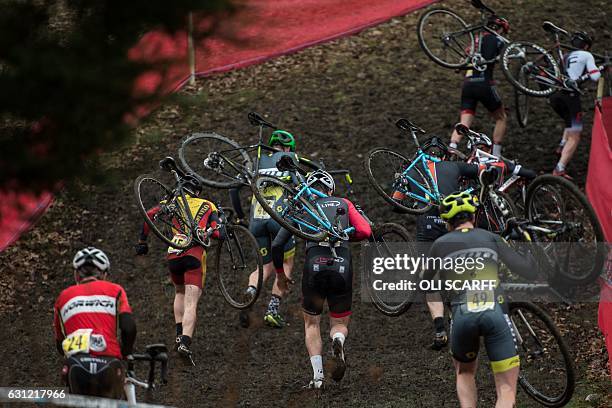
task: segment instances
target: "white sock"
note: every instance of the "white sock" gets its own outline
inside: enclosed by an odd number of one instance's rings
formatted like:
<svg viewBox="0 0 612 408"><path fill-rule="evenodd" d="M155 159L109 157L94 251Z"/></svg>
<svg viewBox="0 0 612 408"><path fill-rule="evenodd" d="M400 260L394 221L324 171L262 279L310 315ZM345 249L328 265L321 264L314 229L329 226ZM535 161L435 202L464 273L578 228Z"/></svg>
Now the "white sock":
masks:
<svg viewBox="0 0 612 408"><path fill-rule="evenodd" d="M449 145L452 148L457 149L458 145L458 144L454 142L450 142Z"/></svg>
<svg viewBox="0 0 612 408"><path fill-rule="evenodd" d="M322 357L321 355L316 355L310 357L311 364L313 369L313 378L316 379L320 379L324 378L323 368Z"/></svg>
<svg viewBox="0 0 612 408"><path fill-rule="evenodd" d="M495 144L493 145L492 154L495 156L501 156L502 147L503 146L499 144Z"/></svg>
<svg viewBox="0 0 612 408"><path fill-rule="evenodd" d="M343 335L341 332L336 332L332 337L332 341L338 338L343 346L345 339L344 333Z"/></svg>
<svg viewBox="0 0 612 408"><path fill-rule="evenodd" d="M560 171L558 172L563 172L565 169L566 168L564 164L559 161L555 168L555 170Z"/></svg>
<svg viewBox="0 0 612 408"><path fill-rule="evenodd" d="M563 147L566 143L566 139L561 139L560 144L559 142L559 146Z"/></svg>

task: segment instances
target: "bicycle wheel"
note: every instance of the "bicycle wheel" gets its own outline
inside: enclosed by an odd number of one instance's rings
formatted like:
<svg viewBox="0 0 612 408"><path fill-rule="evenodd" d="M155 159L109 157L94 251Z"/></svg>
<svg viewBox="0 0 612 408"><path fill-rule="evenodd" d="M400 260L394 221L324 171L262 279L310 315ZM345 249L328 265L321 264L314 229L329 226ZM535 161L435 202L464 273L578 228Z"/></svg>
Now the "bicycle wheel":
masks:
<svg viewBox="0 0 612 408"><path fill-rule="evenodd" d="M191 245L193 237L189 222L183 216L173 191L151 176L147 175L140 175L135 182L134 189L139 211L147 225L156 236L166 244L177 249L186 249ZM148 214L148 211L157 208L156 212Z"/></svg>
<svg viewBox="0 0 612 408"><path fill-rule="evenodd" d="M310 201L302 195L297 197L298 189L274 177L260 175L255 178L251 184L252 190L256 199L263 209L268 214L284 228L288 230L297 236L308 241L320 242L328 236L327 232L323 228L310 214L316 214L320 217L320 214ZM274 202L267 197L271 196L283 196L284 208L273 208Z"/></svg>
<svg viewBox="0 0 612 408"><path fill-rule="evenodd" d="M537 233L538 241L544 243L546 251L555 262L560 281L571 285L580 284L586 284L594 282L602 271L606 255L605 241L601 226L593 209L584 194L572 183L564 178L550 175L542 175L533 180L527 191L526 200L526 216L534 225L544 228L543 232Z"/></svg>
<svg viewBox="0 0 612 408"><path fill-rule="evenodd" d="M385 292L375 290L373 286L375 280L380 279L380 275L373 274L372 268L366 268L366 280L367 292L375 308L383 314L392 317L398 317L407 311L413 303L413 299L412 292L407 296L403 293L390 294ZM410 240L410 236L407 230L399 224L393 223L386 223L378 226L374 227L372 236L369 241L372 254L379 257L394 257L398 252L397 244L402 243L407 246L407 244Z"/></svg>
<svg viewBox="0 0 612 408"><path fill-rule="evenodd" d="M455 13L446 9L438 8L427 11L420 17L417 28L417 35L419 44L428 57L436 63L444 67L453 69L466 67L470 61L470 53L474 48L474 36L472 32L466 30L468 26L464 20Z"/></svg>
<svg viewBox="0 0 612 408"><path fill-rule="evenodd" d="M256 239L244 225L226 224L222 228L224 238L219 240L216 250L216 271L219 288L226 301L233 307L239 309L246 309L253 305L259 296L263 282L263 262ZM250 274L258 270L258 276L255 295L247 298L243 293L248 286Z"/></svg>
<svg viewBox="0 0 612 408"><path fill-rule="evenodd" d="M253 168L253 162L245 150L232 140L215 133L194 133L183 141L179 149L179 158L184 168L189 172L195 173L202 183L210 187L221 188L231 188L241 186L245 181L244 172L251 172Z"/></svg>
<svg viewBox="0 0 612 408"><path fill-rule="evenodd" d="M531 302L511 302L509 306L510 318L514 327L521 364L519 378L519 383L524 391L532 398L542 405L549 407L561 407L568 403L573 395L575 384L575 370L572 358L561 334L549 315L543 310Z"/></svg>
<svg viewBox="0 0 612 408"><path fill-rule="evenodd" d="M514 42L506 45L502 51L501 57L502 63L502 71L511 84L521 92L534 97L545 97L551 95L556 89L554 86L556 80L560 75L560 70L558 65L554 58L543 48L536 44L523 42Z"/></svg>
<svg viewBox="0 0 612 408"><path fill-rule="evenodd" d="M527 126L529 113L529 95L526 94L519 91L518 88L514 87L514 94L515 110L517 122L521 128L525 128ZM529 87L528 81L529 79L525 72L519 67L516 74L516 77L521 84L525 87Z"/></svg>
<svg viewBox="0 0 612 408"><path fill-rule="evenodd" d="M484 200L479 207L476 216L476 224L480 227L488 230L494 233L499 234L506 229L506 220L510 218L519 216L519 212L513 201L508 194L499 191L495 193L499 201L495 202L490 198Z"/></svg>
<svg viewBox="0 0 612 408"><path fill-rule="evenodd" d="M432 194L432 189L430 183L418 166L414 166L408 175L415 181L410 181L404 171L412 162L401 154L386 148L375 148L369 152L364 164L369 181L377 192L383 199L396 208L404 212L414 214L422 214L426 212L432 207L433 203L427 193Z"/></svg>

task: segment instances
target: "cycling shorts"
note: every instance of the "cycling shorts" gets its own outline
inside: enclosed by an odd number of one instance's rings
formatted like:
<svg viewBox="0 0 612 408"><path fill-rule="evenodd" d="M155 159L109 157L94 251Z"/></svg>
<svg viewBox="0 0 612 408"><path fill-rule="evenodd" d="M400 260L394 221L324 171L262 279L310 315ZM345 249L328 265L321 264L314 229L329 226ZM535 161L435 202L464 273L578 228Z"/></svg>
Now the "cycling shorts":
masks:
<svg viewBox="0 0 612 408"><path fill-rule="evenodd" d="M445 222L439 216L437 211L433 214L425 214L417 216L416 223L416 238L417 242L432 242L448 232Z"/></svg>
<svg viewBox="0 0 612 408"><path fill-rule="evenodd" d="M115 357L99 356L92 356L88 354L77 354L66 359L62 371L62 376L64 383L68 386L70 394L77 394L110 398L115 399L122 399L124 396L123 386L125 377L125 370L121 361Z"/></svg>
<svg viewBox="0 0 612 408"><path fill-rule="evenodd" d="M272 262L271 243L282 227L274 219L268 218L270 219L251 219L249 226L249 230L257 240L259 249L263 259L263 265ZM295 238L292 236L284 246L285 258L286 259L294 255L296 243Z"/></svg>
<svg viewBox="0 0 612 408"><path fill-rule="evenodd" d="M351 315L352 297L352 266L350 250L344 247L335 248L338 258L334 260L329 247L315 246L308 249L305 258L304 271L302 279L302 305L304 312L314 316L322 313L325 301L327 301L331 317L339 318Z"/></svg>
<svg viewBox="0 0 612 408"><path fill-rule="evenodd" d="M566 129L569 129L577 131L581 131L583 127L580 95L575 93L561 92L556 92L549 97L549 102L554 111L563 119Z"/></svg>
<svg viewBox="0 0 612 408"><path fill-rule="evenodd" d="M461 109L462 113L468 113L475 114L478 102L482 103L489 112L493 113L504 107L495 85L485 80L478 82L467 80L463 84L461 96Z"/></svg>
<svg viewBox="0 0 612 408"><path fill-rule="evenodd" d="M451 353L455 359L461 362L470 362L476 359L479 351L480 337L484 337L484 344L494 373L501 373L520 365L519 360L515 335L509 318L500 304L496 303L493 309L479 312L469 312L466 303L451 306L452 316L450 334Z"/></svg>
<svg viewBox="0 0 612 408"><path fill-rule="evenodd" d="M206 276L206 252L204 248L200 246L195 246L178 255L171 256L168 260L168 269L169 269L172 282L176 285L193 285L203 289Z"/></svg>

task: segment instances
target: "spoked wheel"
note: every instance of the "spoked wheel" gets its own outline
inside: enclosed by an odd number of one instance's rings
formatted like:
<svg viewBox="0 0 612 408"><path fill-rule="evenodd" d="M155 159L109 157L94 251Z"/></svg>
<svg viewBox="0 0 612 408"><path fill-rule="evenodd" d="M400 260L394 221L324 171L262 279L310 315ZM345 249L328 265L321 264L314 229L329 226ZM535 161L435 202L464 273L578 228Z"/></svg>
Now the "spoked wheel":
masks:
<svg viewBox="0 0 612 408"><path fill-rule="evenodd" d="M216 248L216 269L219 288L227 302L233 307L239 309L246 309L253 305L259 296L263 281L263 262L256 238L250 233L248 229L240 225L227 224L222 227L222 236ZM258 270L256 290L255 295L246 295L244 290L248 287L250 274Z"/></svg>
<svg viewBox="0 0 612 408"><path fill-rule="evenodd" d="M245 181L243 174L252 171L253 163L247 152L232 140L215 133L194 133L183 141L179 149L179 157L182 164L187 171L196 174L205 185L218 188L229 188L241 186Z"/></svg>
<svg viewBox="0 0 612 408"><path fill-rule="evenodd" d="M453 69L460 68L467 66L470 61L470 53L474 48L474 36L472 32L465 30L468 26L462 18L450 10L438 8L431 10L425 12L420 18L417 29L418 40L421 47L428 57L438 64L444 67Z"/></svg>
<svg viewBox="0 0 612 408"><path fill-rule="evenodd" d="M255 197L266 213L268 214L283 227L302 239L318 242L323 240L329 235L313 217L313 214L320 218L322 216L309 200L303 196L296 197L298 192L297 188L286 183L274 177L260 175L252 182L251 187ZM284 205L274 209L275 200L270 200L270 196L280 197L284 197L283 201Z"/></svg>
<svg viewBox="0 0 612 408"><path fill-rule="evenodd" d="M404 171L413 163L401 154L386 148L376 148L369 152L365 162L365 170L371 184L381 197L391 205L406 213L419 214L427 212L433 206L432 189L428 179L418 167L414 166L409 172Z"/></svg>
<svg viewBox="0 0 612 408"><path fill-rule="evenodd" d="M509 307L510 317L514 327L520 359L520 365L519 384L528 395L542 405L549 407L561 407L568 403L573 395L575 384L575 370L572 358L564 341L558 329L548 314L531 302L512 302Z"/></svg>
<svg viewBox="0 0 612 408"><path fill-rule="evenodd" d="M528 95L536 97L545 97L551 95L557 88L555 86L560 75L560 70L558 64L550 54L543 48L536 44L530 43L517 42L506 45L502 52L502 71L511 84L521 92Z"/></svg>
<svg viewBox="0 0 612 408"><path fill-rule="evenodd" d="M529 95L519 91L518 87L514 87L514 94L515 110L517 122L520 127L524 128L527 126L529 113ZM526 88L530 86L528 82L529 78L525 71L518 67L516 77L519 82Z"/></svg>
<svg viewBox="0 0 612 408"><path fill-rule="evenodd" d="M519 216L519 212L510 196L501 192L496 192L497 202L494 202L490 197L487 199L480 205L476 214L476 221L478 226L488 230L497 234L499 234L505 230L507 219Z"/></svg>
<svg viewBox="0 0 612 408"><path fill-rule="evenodd" d="M410 239L409 233L405 228L398 224L392 223L386 223L375 227L367 249L369 256L374 257L391 258L400 253L405 253L404 249L408 248L408 243ZM381 279L381 275L375 274L372 268L366 266L366 280L367 292L376 309L387 316L396 317L401 315L407 311L412 304L415 291L400 291L376 290L374 287L374 281ZM414 275L416 280L417 275Z"/></svg>
<svg viewBox="0 0 612 408"><path fill-rule="evenodd" d="M178 205L179 198L175 197L174 192L162 183L151 176L147 175L140 175L135 182L134 189L139 211L150 229L161 240L166 244L177 249L186 249L191 245L193 237L192 231L189 224L185 218L181 209L184 206Z"/></svg>
<svg viewBox="0 0 612 408"><path fill-rule="evenodd" d="M543 230L533 232L537 235L538 241L542 243L549 257L555 261L559 279L568 284L587 284L595 281L602 271L606 255L606 251L602 229L595 213L584 194L571 182L563 178L550 175L543 175L536 178L528 188L526 202L526 215L531 223Z"/></svg>

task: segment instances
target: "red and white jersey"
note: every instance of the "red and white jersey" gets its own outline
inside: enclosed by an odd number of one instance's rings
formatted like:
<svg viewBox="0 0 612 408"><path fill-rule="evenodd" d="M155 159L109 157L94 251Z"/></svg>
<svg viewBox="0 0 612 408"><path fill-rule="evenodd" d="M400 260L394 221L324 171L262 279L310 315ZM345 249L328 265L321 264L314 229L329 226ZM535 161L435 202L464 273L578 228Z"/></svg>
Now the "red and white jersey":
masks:
<svg viewBox="0 0 612 408"><path fill-rule="evenodd" d="M89 282L72 286L61 292L54 306L54 324L56 340L61 340L78 330L91 330L91 341L89 347L89 354L122 358L118 336L119 314L132 312L124 289L119 285L111 282L100 280L94 280Z"/></svg>
<svg viewBox="0 0 612 408"><path fill-rule="evenodd" d="M573 80L579 79L583 74L588 73L591 80L596 81L600 78L601 74L595 62L593 55L589 52L582 50L575 50L566 55L564 59L567 75Z"/></svg>

